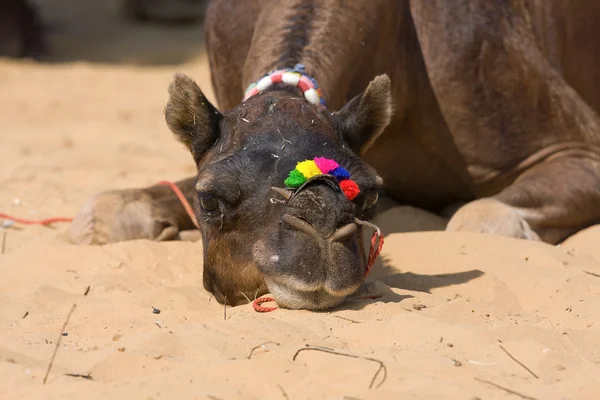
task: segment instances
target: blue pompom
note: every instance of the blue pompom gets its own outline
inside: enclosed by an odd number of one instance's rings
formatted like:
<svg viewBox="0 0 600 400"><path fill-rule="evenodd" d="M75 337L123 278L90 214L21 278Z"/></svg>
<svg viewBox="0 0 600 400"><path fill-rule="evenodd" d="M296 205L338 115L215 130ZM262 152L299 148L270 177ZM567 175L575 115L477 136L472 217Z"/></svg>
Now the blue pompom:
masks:
<svg viewBox="0 0 600 400"><path fill-rule="evenodd" d="M340 182L342 181L350 178L350 174L347 170L340 166L331 171L330 174L336 177L336 179Z"/></svg>

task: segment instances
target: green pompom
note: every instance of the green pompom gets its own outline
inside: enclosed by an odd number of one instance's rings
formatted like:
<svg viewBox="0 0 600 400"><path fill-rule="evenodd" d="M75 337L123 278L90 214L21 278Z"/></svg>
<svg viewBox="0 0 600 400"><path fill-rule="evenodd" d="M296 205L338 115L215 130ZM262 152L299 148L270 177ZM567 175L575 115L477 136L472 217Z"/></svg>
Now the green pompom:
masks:
<svg viewBox="0 0 600 400"><path fill-rule="evenodd" d="M306 183L306 179L302 173L301 173L296 169L295 169L290 172L289 176L284 182L286 186L293 188L297 188L301 186L305 181Z"/></svg>

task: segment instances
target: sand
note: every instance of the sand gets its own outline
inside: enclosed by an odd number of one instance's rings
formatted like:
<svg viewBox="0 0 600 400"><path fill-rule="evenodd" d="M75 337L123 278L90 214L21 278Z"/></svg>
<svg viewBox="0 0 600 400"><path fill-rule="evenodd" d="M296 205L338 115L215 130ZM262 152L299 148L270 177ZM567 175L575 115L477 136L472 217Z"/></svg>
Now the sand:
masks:
<svg viewBox="0 0 600 400"><path fill-rule="evenodd" d="M264 399L596 399L600 390L600 227L589 228L559 246L477 234L443 233L444 220L419 210L392 204L377 220L387 236L382 256L369 279L370 291L383 293L382 299L353 301L329 312L277 310L266 314L256 313L249 304L225 310L202 287L202 244L192 241L158 243L142 240L102 246L75 246L65 242L66 223L50 228L18 225L6 230L6 247L0 261L0 399L83 399ZM163 179L177 179L194 172L192 159L167 131L162 114L172 73L179 70L193 76L213 100L199 28L133 27L119 21L108 27L91 24L50 8L53 21L63 25L50 36L57 56L50 64L0 59L0 211L27 218L73 216L85 199L100 190L148 185ZM73 304L77 305L68 324L46 385L41 384L64 322ZM351 358L314 350L296 351L316 346L361 358ZM90 9L86 15L110 17L110 9ZM385 378L377 361L382 362L388 372ZM82 374L90 379L65 375Z"/></svg>

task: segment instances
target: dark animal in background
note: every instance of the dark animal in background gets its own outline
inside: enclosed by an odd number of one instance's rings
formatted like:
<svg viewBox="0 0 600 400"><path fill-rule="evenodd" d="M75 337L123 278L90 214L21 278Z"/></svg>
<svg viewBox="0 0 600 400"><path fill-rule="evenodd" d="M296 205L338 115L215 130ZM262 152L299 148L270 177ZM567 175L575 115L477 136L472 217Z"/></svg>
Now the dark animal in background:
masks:
<svg viewBox="0 0 600 400"><path fill-rule="evenodd" d="M0 55L27 58L39 59L46 53L46 47L42 23L39 13L35 6L25 0L0 0Z"/></svg>
<svg viewBox="0 0 600 400"><path fill-rule="evenodd" d="M177 24L184 23L194 23L203 21L207 0L124 0L122 6L122 11L127 18L140 22L150 22L173 23Z"/></svg>

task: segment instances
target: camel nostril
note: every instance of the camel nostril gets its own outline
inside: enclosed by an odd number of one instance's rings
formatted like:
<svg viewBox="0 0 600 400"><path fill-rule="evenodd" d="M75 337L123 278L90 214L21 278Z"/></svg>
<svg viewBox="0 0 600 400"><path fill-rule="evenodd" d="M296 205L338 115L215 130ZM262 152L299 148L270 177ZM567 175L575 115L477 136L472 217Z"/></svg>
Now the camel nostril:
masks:
<svg viewBox="0 0 600 400"><path fill-rule="evenodd" d="M339 229L353 222L355 212L353 203L348 202L343 193L333 190L327 185L319 184L315 181L313 185L296 194L287 204L283 213L303 221L315 230L309 230L306 226L302 225L297 221L290 222L289 224L304 232L311 234L318 234L319 237L325 240L329 238Z"/></svg>
<svg viewBox="0 0 600 400"><path fill-rule="evenodd" d="M289 201L291 198L293 193L292 191L276 187L271 187L270 190L278 194L284 198L286 200L284 201Z"/></svg>
<svg viewBox="0 0 600 400"><path fill-rule="evenodd" d="M321 237L316 228L304 219L292 215L284 214L281 220L291 227L305 233L317 238ZM357 232L358 228L355 223L349 223L336 230L328 237L322 237L323 239L327 239L330 243L343 241L352 236Z"/></svg>
<svg viewBox="0 0 600 400"><path fill-rule="evenodd" d="M312 225L306 221L298 217L286 214L282 216L281 220L290 226L298 230L313 236L318 236L316 229Z"/></svg>
<svg viewBox="0 0 600 400"><path fill-rule="evenodd" d="M357 232L358 229L355 223L350 223L336 230L329 239L330 243L336 242L340 242L352 236Z"/></svg>

